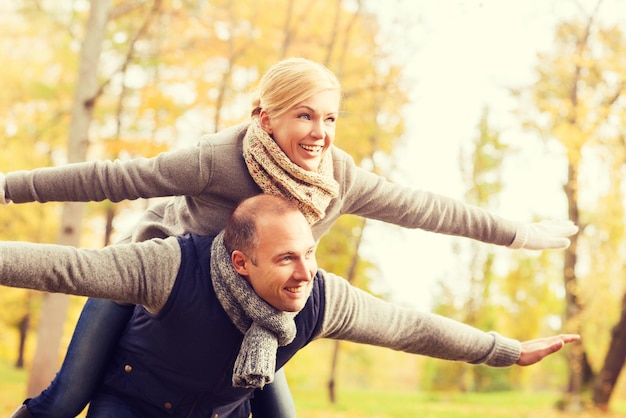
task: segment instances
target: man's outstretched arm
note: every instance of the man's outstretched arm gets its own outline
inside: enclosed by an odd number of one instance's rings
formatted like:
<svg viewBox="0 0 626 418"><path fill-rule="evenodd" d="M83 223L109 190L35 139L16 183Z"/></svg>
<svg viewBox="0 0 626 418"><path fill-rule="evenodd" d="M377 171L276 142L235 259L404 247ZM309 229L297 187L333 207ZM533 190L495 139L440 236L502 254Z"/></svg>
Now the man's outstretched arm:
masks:
<svg viewBox="0 0 626 418"><path fill-rule="evenodd" d="M0 285L107 299L116 301L143 305L152 310L157 310L163 306L175 281L180 263L180 246L175 237L162 240L153 240L140 243L115 245L100 249L80 249L73 247L54 244L39 244L24 242L0 242Z"/></svg>
<svg viewBox="0 0 626 418"><path fill-rule="evenodd" d="M326 303L325 315L319 337L324 338L341 339L390 348L396 350L443 359L499 367L504 367L514 365L530 365L559 350L567 343L579 340L578 335L565 335L522 342L508 338L494 332L485 332L465 324L435 314L402 307L379 299L350 285L347 281L331 273L324 272Z"/></svg>

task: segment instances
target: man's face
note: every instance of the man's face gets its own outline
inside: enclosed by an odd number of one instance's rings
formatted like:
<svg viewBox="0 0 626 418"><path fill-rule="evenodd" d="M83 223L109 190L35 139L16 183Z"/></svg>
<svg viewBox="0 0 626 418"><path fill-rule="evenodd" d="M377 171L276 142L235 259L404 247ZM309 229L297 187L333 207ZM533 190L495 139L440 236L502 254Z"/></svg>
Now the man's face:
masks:
<svg viewBox="0 0 626 418"><path fill-rule="evenodd" d="M315 256L316 244L309 225L300 212L293 212L287 215L279 216L266 216L257 221L258 244L254 253L249 256L240 253L242 258L238 264L243 270L237 269L239 273L247 277L249 282L257 294L268 303L281 311L294 312L300 311L304 306L310 294L313 278L317 270L317 264ZM251 261L255 260L256 264Z"/></svg>
<svg viewBox="0 0 626 418"><path fill-rule="evenodd" d="M272 136L278 145L291 161L306 171L317 171L322 158L334 141L335 136L336 120L338 115L340 100L340 92L336 90L326 90L312 96L277 117L271 117L263 111L261 115L261 127Z"/></svg>

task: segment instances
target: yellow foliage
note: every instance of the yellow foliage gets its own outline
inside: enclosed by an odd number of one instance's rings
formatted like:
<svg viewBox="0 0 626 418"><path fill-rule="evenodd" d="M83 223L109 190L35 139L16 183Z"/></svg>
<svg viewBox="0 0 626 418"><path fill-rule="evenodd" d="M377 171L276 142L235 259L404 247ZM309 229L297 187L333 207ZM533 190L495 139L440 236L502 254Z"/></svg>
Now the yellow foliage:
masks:
<svg viewBox="0 0 626 418"><path fill-rule="evenodd" d="M249 115L251 94L260 76L270 65L287 56L301 56L325 63L338 74L346 93L336 143L355 156L356 162L373 161L375 155L390 154L402 135L403 125L400 113L408 98L402 89L403 73L387 58L387 53L377 41L379 29L374 16L366 11L347 8L337 1L295 2L287 0L271 0L267 2L237 2L217 0L202 2L178 2L167 0L154 12L149 1L118 14L109 22L98 74L101 90L95 101L94 118L89 130L90 158L107 159L152 156L183 143L194 143L203 134L246 119ZM0 125L6 128L0 138L0 146L11 151L0 156L0 172L64 164L79 47L82 41L86 10L74 10L74 2L63 1L42 4L40 9L23 9L3 14L0 29L0 56L4 65L0 69ZM60 205L48 203L11 206L0 211L1 239L53 242L56 238ZM341 241L328 234L329 245L342 244L341 257L335 256L327 262L346 271L358 246L355 239L363 225L348 219L343 226L350 233L334 232ZM98 247L101 233L90 219L85 219L83 242ZM3 302L26 307L27 295L18 291L4 293ZM370 264L361 261L356 270L364 288L373 269ZM16 307L12 314L0 319L6 323L16 322L19 311ZM87 216L102 217L102 210L89 210ZM116 2L118 12L125 4Z"/></svg>

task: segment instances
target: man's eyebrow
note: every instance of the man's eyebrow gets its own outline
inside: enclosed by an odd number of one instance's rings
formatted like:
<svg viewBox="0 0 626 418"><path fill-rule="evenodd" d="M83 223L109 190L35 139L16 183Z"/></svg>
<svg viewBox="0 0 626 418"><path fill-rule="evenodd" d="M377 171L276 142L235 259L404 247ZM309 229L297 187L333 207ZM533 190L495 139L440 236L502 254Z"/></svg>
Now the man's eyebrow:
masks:
<svg viewBox="0 0 626 418"><path fill-rule="evenodd" d="M276 254L275 257L279 258L287 255L292 255L296 254L296 252L291 250L285 250L287 251L282 251Z"/></svg>

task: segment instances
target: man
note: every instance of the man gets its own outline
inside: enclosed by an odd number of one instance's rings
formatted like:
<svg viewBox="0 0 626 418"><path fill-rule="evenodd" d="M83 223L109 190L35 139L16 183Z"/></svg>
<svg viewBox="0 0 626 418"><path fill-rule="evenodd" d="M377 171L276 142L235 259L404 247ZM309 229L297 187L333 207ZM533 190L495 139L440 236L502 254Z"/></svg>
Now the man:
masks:
<svg viewBox="0 0 626 418"><path fill-rule="evenodd" d="M115 357L90 405L88 417L249 417L249 400L255 388L261 388L272 379L274 371L284 365L298 350L316 338L332 338L376 345L439 358L493 366L530 365L580 338L576 335L562 335L521 343L493 333L486 333L449 319L400 307L377 299L330 273L318 270L315 255L316 244L307 221L295 205L281 197L258 195L242 202L235 210L222 233L215 238L191 235L90 250L62 246L24 243L0 243L0 284L12 286L110 299L139 305L119 342ZM28 416L27 408L23 408L13 416Z"/></svg>

